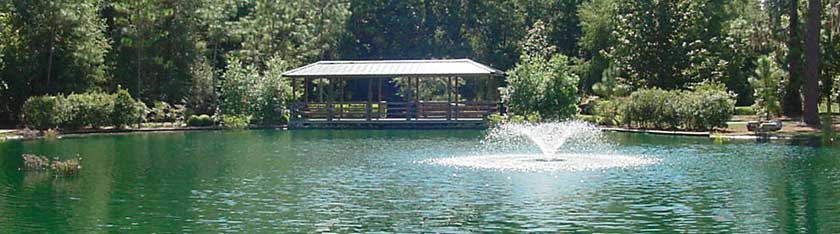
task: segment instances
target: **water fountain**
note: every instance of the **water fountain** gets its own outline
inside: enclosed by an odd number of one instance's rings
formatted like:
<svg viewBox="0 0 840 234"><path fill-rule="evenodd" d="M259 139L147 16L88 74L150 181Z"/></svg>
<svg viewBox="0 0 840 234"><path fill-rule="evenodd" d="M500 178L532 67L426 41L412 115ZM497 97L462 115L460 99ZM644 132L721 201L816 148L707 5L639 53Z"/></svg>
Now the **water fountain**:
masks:
<svg viewBox="0 0 840 234"><path fill-rule="evenodd" d="M655 160L640 156L622 155L614 152L610 143L606 141L603 132L594 125L581 121L567 121L563 122L535 123L510 123L501 125L489 130L478 155L434 159L425 161L429 163L448 166L482 169L517 171L570 171L593 170L621 167L632 167L654 163ZM535 146L539 151L534 150Z"/></svg>

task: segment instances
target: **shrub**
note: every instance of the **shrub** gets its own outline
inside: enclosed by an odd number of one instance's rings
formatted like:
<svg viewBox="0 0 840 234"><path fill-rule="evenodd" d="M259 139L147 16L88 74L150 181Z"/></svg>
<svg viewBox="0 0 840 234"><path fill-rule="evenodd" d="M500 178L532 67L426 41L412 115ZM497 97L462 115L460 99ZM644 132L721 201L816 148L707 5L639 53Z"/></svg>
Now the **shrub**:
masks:
<svg viewBox="0 0 840 234"><path fill-rule="evenodd" d="M142 121L142 117L146 107L142 102L135 101L125 90L120 90L114 95L102 93L71 94L66 97L60 96L46 96L32 97L24 104L23 117L28 127L39 129L47 129L56 127L73 129L87 127L95 128L114 125L121 126Z"/></svg>
<svg viewBox="0 0 840 234"><path fill-rule="evenodd" d="M213 122L210 116L206 115L193 115L188 118L187 123L188 126L212 126Z"/></svg>
<svg viewBox="0 0 840 234"><path fill-rule="evenodd" d="M244 129L248 127L251 118L250 116L238 115L222 115L221 120L222 125L226 128L233 129Z"/></svg>
<svg viewBox="0 0 840 234"><path fill-rule="evenodd" d="M70 176L78 174L81 169L80 160L82 159L78 157L66 160L59 160L57 159L52 161L50 167L56 174L56 176Z"/></svg>
<svg viewBox="0 0 840 234"><path fill-rule="evenodd" d="M515 67L508 72L508 87L503 90L503 100L509 107L509 111L513 114L523 115L535 113L546 119L561 120L574 117L577 112L577 89L579 78L574 74L566 56L559 54L554 54L554 48L548 45L545 39L543 22L537 21L528 33L523 48L523 53Z"/></svg>
<svg viewBox="0 0 840 234"><path fill-rule="evenodd" d="M263 71L252 65L245 65L235 58L230 60L227 69L223 75L223 79L220 85L221 97L219 109L223 115L253 116L253 123L269 125L286 123L289 116L287 108L287 103L294 98L290 82L282 76L282 72L288 68L289 64L276 57L270 60Z"/></svg>
<svg viewBox="0 0 840 234"><path fill-rule="evenodd" d="M57 127L61 122L61 114L63 107L63 98L60 96L34 96L36 97L31 97L24 103L22 112L25 123L28 127L42 130Z"/></svg>
<svg viewBox="0 0 840 234"><path fill-rule="evenodd" d="M487 117L487 123L489 127L494 127L499 125L506 121L506 116L504 116L498 113L495 113L488 116Z"/></svg>
<svg viewBox="0 0 840 234"><path fill-rule="evenodd" d="M119 128L132 124L141 122L144 114L144 106L140 107L134 99L130 95L127 90L120 88L114 96L114 103L113 110L111 114L111 120L114 125Z"/></svg>
<svg viewBox="0 0 840 234"><path fill-rule="evenodd" d="M619 114L621 110L622 106L621 107L622 100L603 100L596 103L594 107L594 113L596 117L596 123L609 126L617 125L620 123L621 119Z"/></svg>
<svg viewBox="0 0 840 234"><path fill-rule="evenodd" d="M624 123L635 127L669 129L706 130L718 127L726 127L726 122L732 117L734 106L734 101L730 95L723 90L715 89L698 89L698 91L667 91L659 89L643 89L633 93L625 100L625 104L618 109ZM602 115L610 115L609 112Z"/></svg>
<svg viewBox="0 0 840 234"><path fill-rule="evenodd" d="M46 157L37 155L29 154L23 154L22 156L24 164L23 170L40 171L47 170L49 167L49 161Z"/></svg>
<svg viewBox="0 0 840 234"><path fill-rule="evenodd" d="M72 94L67 96L67 105L63 112L63 118L64 126L70 128L80 128L90 126L88 127L97 128L112 125L111 117L113 112L114 102L113 95L101 93L89 93L85 94Z"/></svg>
<svg viewBox="0 0 840 234"><path fill-rule="evenodd" d="M756 99L753 107L762 118L769 119L779 115L781 111L781 104L779 98L781 96L782 90L781 80L783 79L783 72L774 61L773 57L769 56L765 56L758 59L753 76L749 78L749 83L754 89Z"/></svg>
<svg viewBox="0 0 840 234"><path fill-rule="evenodd" d="M737 106L736 108L735 106L734 114L737 115L756 115L757 112L755 111L753 107L749 106Z"/></svg>
<svg viewBox="0 0 840 234"><path fill-rule="evenodd" d="M165 122L169 123L174 122L181 122L185 120L185 116L186 108L182 105L170 105L168 102L159 101L154 103L154 106L152 107L147 115L147 120L150 122L159 122L157 123Z"/></svg>

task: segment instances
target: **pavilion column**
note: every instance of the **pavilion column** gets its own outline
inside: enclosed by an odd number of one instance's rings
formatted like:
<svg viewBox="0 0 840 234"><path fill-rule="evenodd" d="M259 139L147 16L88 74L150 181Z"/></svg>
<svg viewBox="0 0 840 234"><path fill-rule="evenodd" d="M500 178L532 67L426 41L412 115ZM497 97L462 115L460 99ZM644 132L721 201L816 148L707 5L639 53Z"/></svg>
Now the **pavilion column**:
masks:
<svg viewBox="0 0 840 234"><path fill-rule="evenodd" d="M419 119L422 111L422 107L419 105L420 93L420 82L419 77L415 77L415 98L414 102L415 104L414 115L415 119Z"/></svg>
<svg viewBox="0 0 840 234"><path fill-rule="evenodd" d="M408 96L405 101L405 105L406 109L405 112L406 116L406 120L411 120L412 105L413 93L413 88L412 90L413 83L411 78L410 77L406 77L404 78L408 81L406 94L408 95Z"/></svg>
<svg viewBox="0 0 840 234"><path fill-rule="evenodd" d="M382 115L383 109L383 105L385 105L385 103L383 103L382 86L382 82L383 78L379 77L381 78L378 78L378 106L377 115L378 113L377 119L379 119Z"/></svg>
<svg viewBox="0 0 840 234"><path fill-rule="evenodd" d="M345 82L342 81L345 80L340 78L336 80L339 80L339 96L340 94L339 102L340 100L339 107L339 113L338 118L340 121L343 117L344 111L344 96Z"/></svg>
<svg viewBox="0 0 840 234"><path fill-rule="evenodd" d="M446 118L447 120L451 120L452 114L452 93L451 84L452 80L451 77L447 77L446 80L447 101L447 113Z"/></svg>
<svg viewBox="0 0 840 234"><path fill-rule="evenodd" d="M368 100L366 106L366 120L369 121L371 120L372 104L373 100L373 89L373 78L370 78L366 81L368 81Z"/></svg>
<svg viewBox="0 0 840 234"><path fill-rule="evenodd" d="M455 90L454 88L455 95L455 120L458 120L460 111L460 106L459 102L460 102L459 88L460 84L459 86L460 77L455 76Z"/></svg>
<svg viewBox="0 0 840 234"><path fill-rule="evenodd" d="M334 109L333 102L334 98L335 98L333 94L334 92L334 79L332 78L328 78L329 85L328 94L327 112L328 112L327 119L328 121L332 121L334 113L333 112L333 107Z"/></svg>
<svg viewBox="0 0 840 234"><path fill-rule="evenodd" d="M308 109L309 95L309 88L310 78L304 78L303 82L304 82L303 86L304 90L303 99L303 104L299 106L299 110L300 112L301 118L308 118L305 114L307 107Z"/></svg>

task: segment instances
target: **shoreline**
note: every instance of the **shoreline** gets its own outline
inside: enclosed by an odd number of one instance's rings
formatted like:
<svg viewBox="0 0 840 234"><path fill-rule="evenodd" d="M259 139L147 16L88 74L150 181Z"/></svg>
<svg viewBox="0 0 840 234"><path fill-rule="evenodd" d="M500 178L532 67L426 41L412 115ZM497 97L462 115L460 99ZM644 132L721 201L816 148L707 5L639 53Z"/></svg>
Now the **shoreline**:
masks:
<svg viewBox="0 0 840 234"><path fill-rule="evenodd" d="M802 137L817 137L812 134L820 132L781 133L759 134L749 132L719 132L701 131L703 132L689 131L648 129L625 128L612 126L596 126L602 131L660 135L669 136L703 137L713 139L746 140L790 140ZM151 127L135 129L86 129L63 132L58 133L58 138L121 134L140 133L155 133L201 131L215 131L236 130L238 129L230 129L219 126L209 126L205 127ZM2 129L0 132L0 141L5 140L18 140L43 139L45 136L29 137L25 137L19 134L23 129ZM287 125L277 125L273 126L255 126L246 128L245 130L274 129L279 130L289 130Z"/></svg>

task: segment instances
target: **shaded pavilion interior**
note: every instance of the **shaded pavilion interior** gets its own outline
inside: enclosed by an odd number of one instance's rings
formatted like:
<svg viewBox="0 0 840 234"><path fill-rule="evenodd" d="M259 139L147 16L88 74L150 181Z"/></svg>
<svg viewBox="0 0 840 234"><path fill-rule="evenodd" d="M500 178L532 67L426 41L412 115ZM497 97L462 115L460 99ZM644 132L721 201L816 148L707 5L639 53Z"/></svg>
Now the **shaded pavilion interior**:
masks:
<svg viewBox="0 0 840 234"><path fill-rule="evenodd" d="M283 75L291 80L294 93L303 93L298 99L290 104L291 118L289 123L334 122L363 122L368 123L381 122L400 123L420 121L450 123L461 121L483 121L488 115L498 112L500 105L500 100L497 88L497 80L505 74L501 71L468 59L445 59L443 60L372 60L350 61L321 61L287 71ZM466 100L461 86L469 79L484 79L483 95L470 95L473 100ZM440 87L429 87L421 84L433 81L443 83L442 93L438 93L436 100L421 95L421 91L430 91L425 89L436 89L441 92ZM400 98L390 98L383 92L393 89L394 83L399 83ZM349 89L346 84L351 82L355 85ZM355 95L346 95L350 91ZM357 88L361 85L368 88ZM303 92L296 90L302 88Z"/></svg>

